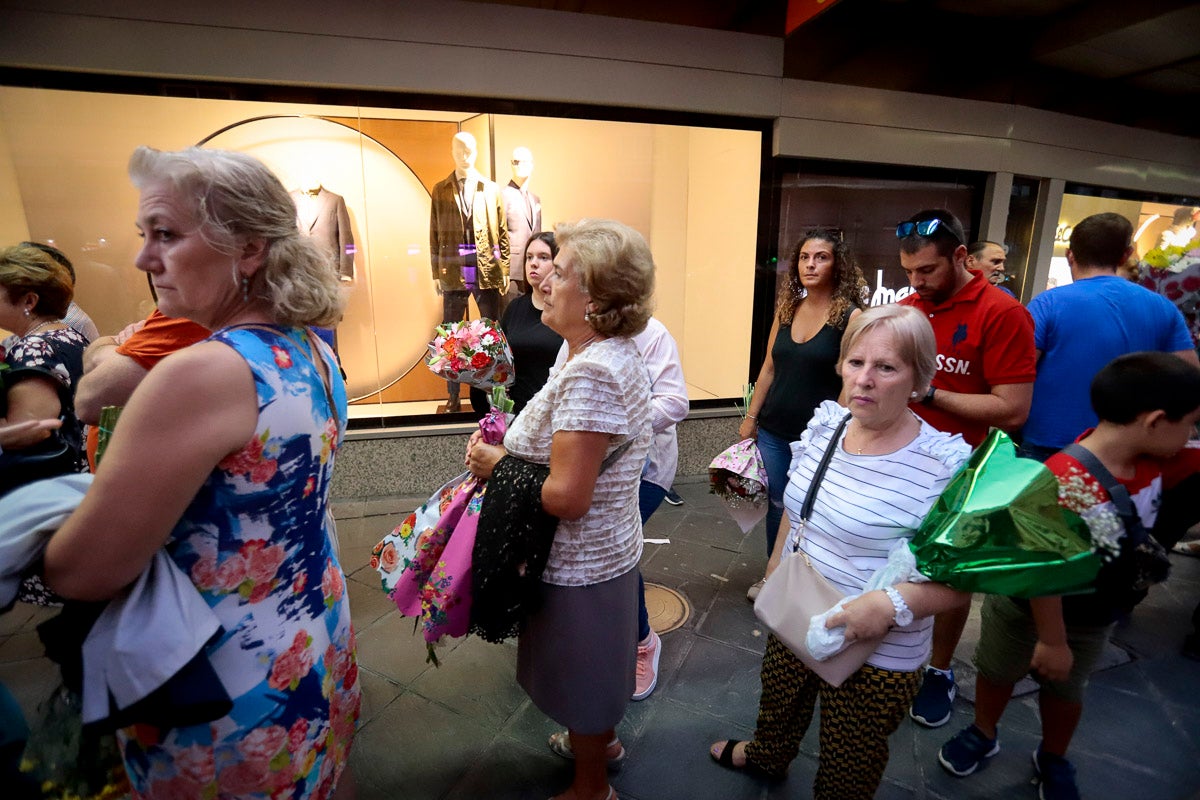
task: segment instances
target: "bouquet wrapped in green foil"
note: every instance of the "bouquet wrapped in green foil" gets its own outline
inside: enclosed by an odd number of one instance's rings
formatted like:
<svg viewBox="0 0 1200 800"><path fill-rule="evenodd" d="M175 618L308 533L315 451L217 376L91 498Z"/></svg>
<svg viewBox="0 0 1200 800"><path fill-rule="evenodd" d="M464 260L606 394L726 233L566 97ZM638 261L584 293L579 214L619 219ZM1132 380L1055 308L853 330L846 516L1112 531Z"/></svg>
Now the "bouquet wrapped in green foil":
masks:
<svg viewBox="0 0 1200 800"><path fill-rule="evenodd" d="M1058 479L1037 460L1017 458L1012 440L1000 430L993 430L939 497L910 544L920 571L930 579L963 591L990 593L1025 598L1090 591L1102 562L1083 519L1058 504Z"/></svg>

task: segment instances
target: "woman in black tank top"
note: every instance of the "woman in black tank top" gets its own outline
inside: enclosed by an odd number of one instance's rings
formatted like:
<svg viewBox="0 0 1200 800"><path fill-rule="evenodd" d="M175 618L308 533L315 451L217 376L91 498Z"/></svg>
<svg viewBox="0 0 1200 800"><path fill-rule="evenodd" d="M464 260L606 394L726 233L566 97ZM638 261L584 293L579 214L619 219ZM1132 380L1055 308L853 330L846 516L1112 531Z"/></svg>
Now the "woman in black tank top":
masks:
<svg viewBox="0 0 1200 800"><path fill-rule="evenodd" d="M835 370L842 334L851 317L864 307L867 288L863 275L838 229L820 228L807 231L794 249L769 340L767 355L759 373L752 400L739 429L739 437L755 439L767 470L770 501L766 519L766 543L768 556L772 552L783 512L783 494L790 457L790 442L798 440L820 402L837 397L842 384ZM753 601L762 584L759 580L746 594Z"/></svg>

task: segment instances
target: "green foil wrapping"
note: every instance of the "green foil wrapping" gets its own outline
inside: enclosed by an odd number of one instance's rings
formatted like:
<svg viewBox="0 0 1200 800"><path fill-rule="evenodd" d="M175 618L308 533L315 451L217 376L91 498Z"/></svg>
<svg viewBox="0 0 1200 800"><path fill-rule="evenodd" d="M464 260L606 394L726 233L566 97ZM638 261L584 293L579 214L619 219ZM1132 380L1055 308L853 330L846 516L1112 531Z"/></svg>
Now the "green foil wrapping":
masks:
<svg viewBox="0 0 1200 800"><path fill-rule="evenodd" d="M104 406L101 410L99 420L95 461L98 466L105 452L123 407L119 406Z"/></svg>
<svg viewBox="0 0 1200 800"><path fill-rule="evenodd" d="M930 579L963 591L990 593L1024 598L1091 591L1101 561L1091 548L1091 538L1085 522L1078 515L1058 505L1058 479L1037 460L1017 458L1011 438L994 428L937 500L911 542L918 569Z"/></svg>

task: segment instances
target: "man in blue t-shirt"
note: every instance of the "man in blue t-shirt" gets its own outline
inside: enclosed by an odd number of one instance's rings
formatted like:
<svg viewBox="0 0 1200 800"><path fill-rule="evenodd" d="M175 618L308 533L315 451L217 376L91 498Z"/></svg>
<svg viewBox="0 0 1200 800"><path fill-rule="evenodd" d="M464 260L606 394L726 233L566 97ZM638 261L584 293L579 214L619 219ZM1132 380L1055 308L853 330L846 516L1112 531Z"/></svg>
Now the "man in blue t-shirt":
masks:
<svg viewBox="0 0 1200 800"><path fill-rule="evenodd" d="M1076 439L1083 431L1096 425L1097 419L1088 398L1088 388L1094 375L1115 357L1137 351L1171 352L1190 362L1200 364L1181 312L1167 299L1117 276L1116 270L1131 254L1132 223L1117 213L1099 213L1086 218L1073 228L1067 255L1074 283L1041 293L1027 306L1034 319L1038 364L1031 409L1022 434L1021 455L1042 461Z"/></svg>

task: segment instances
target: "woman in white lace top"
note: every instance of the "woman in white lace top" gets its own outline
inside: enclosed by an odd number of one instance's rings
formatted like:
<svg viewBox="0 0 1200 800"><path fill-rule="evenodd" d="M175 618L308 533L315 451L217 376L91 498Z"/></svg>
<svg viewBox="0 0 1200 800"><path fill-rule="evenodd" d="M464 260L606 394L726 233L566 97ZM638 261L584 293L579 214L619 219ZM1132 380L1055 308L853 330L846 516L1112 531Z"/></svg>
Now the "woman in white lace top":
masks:
<svg viewBox="0 0 1200 800"><path fill-rule="evenodd" d="M637 488L652 438L649 376L632 338L650 318L655 266L644 238L630 227L610 220L583 220L555 229L560 249L552 273L542 284L546 304L541 321L565 338L569 359L531 399L498 448L472 439L467 460L473 473L487 478L500 457L515 457L550 467L540 496L545 510L560 520L542 579L544 603L529 619L519 638L517 678L537 706L568 730L568 735L555 734L549 743L554 751L575 757L575 778L560 800L607 800L616 796L607 781L606 762L622 759L625 751L614 733L634 689L638 563L642 548Z"/></svg>

